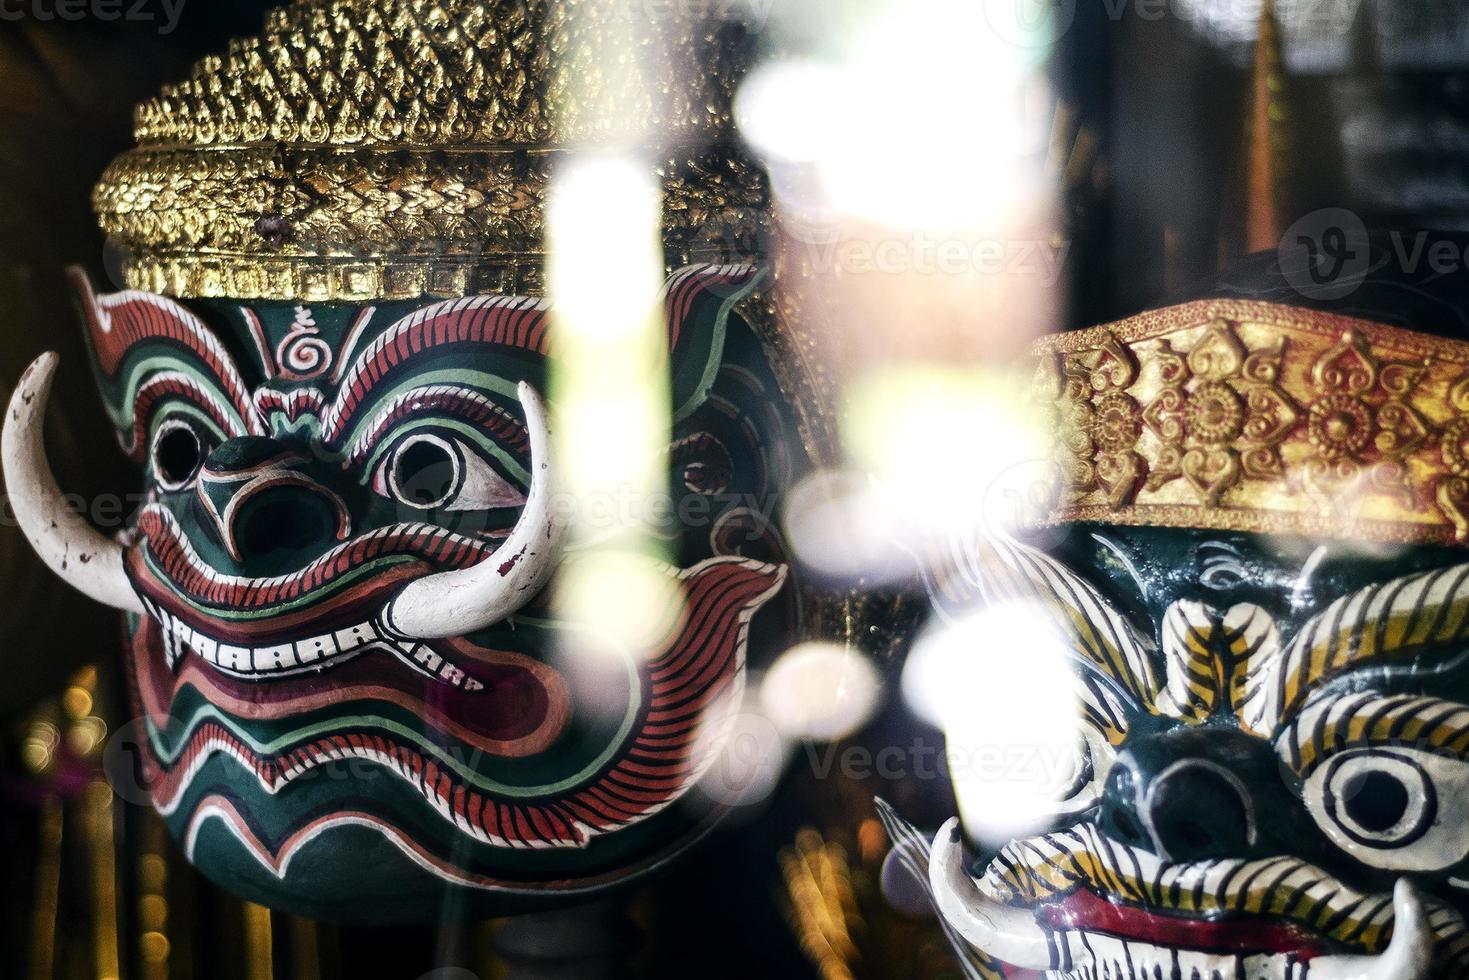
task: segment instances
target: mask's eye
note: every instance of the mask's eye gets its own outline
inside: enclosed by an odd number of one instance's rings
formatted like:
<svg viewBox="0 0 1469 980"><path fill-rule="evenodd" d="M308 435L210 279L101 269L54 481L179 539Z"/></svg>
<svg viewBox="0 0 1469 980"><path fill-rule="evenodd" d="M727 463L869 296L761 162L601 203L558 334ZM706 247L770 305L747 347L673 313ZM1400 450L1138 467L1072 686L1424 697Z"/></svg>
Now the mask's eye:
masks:
<svg viewBox="0 0 1469 980"><path fill-rule="evenodd" d="M1352 749L1335 755L1313 773L1302 787L1306 805L1324 832L1339 847L1370 866L1403 871L1435 871L1455 865L1469 855L1469 825L1441 819L1439 800L1463 799L1469 791L1469 764L1455 758L1408 747Z"/></svg>
<svg viewBox="0 0 1469 980"><path fill-rule="evenodd" d="M388 454L373 477L373 490L412 508L429 511L434 510L464 511L519 507L525 502L523 494L497 473L481 455L458 440L428 433L417 433L402 439Z"/></svg>
<svg viewBox="0 0 1469 980"><path fill-rule="evenodd" d="M160 488L172 492L184 489L191 483L210 450L193 425L185 421L174 419L163 422L154 434L151 451L151 461L154 474Z"/></svg>
<svg viewBox="0 0 1469 980"><path fill-rule="evenodd" d="M388 474L389 487L393 496L409 506L431 509L443 506L454 496L463 476L460 456L448 443L434 436L424 435L407 439L391 456Z"/></svg>

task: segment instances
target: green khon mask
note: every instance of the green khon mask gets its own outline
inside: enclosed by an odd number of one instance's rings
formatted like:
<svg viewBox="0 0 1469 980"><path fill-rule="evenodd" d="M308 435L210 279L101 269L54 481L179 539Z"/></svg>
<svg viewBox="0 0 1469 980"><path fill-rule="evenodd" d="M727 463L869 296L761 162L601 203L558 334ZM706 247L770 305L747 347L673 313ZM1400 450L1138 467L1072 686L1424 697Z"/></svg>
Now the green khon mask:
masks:
<svg viewBox="0 0 1469 980"><path fill-rule="evenodd" d="M709 226L758 227L766 191L722 133L733 75L730 39L670 20L674 54L706 59L710 75L657 88L670 102L633 107L673 147L662 166L668 277L660 299L674 424L663 458L672 498L660 526L671 561L657 565L681 601L651 615L647 658L615 658L580 646L547 602L553 572L570 562L543 395L559 352L554 313L541 290L543 197L565 148L598 134L574 103L549 112L597 17L570 4L310 0L273 12L262 37L241 41L137 113L138 146L112 165L95 195L104 226L122 246L129 291L99 295L76 274L103 400L125 451L147 471L147 498L120 544L69 518L47 468L39 431L56 359L44 355L21 381L5 427L6 474L22 524L41 555L74 586L127 612L127 650L147 793L194 864L229 889L273 907L336 920L398 921L514 911L584 895L664 863L712 824L721 807L695 791L751 664L789 644L798 611L782 548L766 518L802 459L773 365L758 266L717 261L748 243L710 238Z"/></svg>

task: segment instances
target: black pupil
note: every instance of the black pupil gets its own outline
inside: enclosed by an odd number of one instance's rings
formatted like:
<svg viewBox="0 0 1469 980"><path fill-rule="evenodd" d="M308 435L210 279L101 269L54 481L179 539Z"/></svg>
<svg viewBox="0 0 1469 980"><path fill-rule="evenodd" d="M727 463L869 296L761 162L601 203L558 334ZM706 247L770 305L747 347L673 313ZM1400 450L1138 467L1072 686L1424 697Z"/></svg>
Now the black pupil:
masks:
<svg viewBox="0 0 1469 980"><path fill-rule="evenodd" d="M408 446L399 453L395 462L397 486L400 492L408 501L424 507L443 503L453 490L454 474L453 462L445 448L430 442L422 441Z"/></svg>
<svg viewBox="0 0 1469 980"><path fill-rule="evenodd" d="M201 461L201 443L192 430L185 428L174 428L163 435L155 448L155 466L162 480L171 484L182 484L192 477Z"/></svg>
<svg viewBox="0 0 1469 980"><path fill-rule="evenodd" d="M1342 789L1347 815L1368 832L1383 833L1398 825L1407 811L1409 804L1408 788L1399 779L1383 771L1370 771L1353 775Z"/></svg>

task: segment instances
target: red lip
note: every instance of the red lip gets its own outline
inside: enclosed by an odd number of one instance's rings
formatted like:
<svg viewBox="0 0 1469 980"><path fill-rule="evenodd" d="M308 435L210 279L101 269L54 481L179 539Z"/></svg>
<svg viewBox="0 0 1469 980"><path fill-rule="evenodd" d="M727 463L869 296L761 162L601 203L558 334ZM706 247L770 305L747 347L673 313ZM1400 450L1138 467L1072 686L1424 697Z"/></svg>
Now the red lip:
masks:
<svg viewBox="0 0 1469 980"><path fill-rule="evenodd" d="M1192 917L1176 912L1151 911L1136 906L1110 901L1089 890L1079 889L1058 902L1049 902L1037 909L1037 919L1048 927L1100 933L1163 947L1226 953L1293 953L1302 963L1327 952L1320 937L1294 924L1252 915L1237 915L1215 919Z"/></svg>

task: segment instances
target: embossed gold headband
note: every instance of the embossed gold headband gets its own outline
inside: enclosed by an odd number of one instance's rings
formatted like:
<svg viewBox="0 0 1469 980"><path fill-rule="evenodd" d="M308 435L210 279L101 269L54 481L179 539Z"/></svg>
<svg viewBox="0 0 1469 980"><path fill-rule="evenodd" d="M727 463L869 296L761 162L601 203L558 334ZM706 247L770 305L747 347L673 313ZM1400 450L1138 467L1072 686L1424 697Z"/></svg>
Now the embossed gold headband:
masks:
<svg viewBox="0 0 1469 980"><path fill-rule="evenodd" d="M233 41L226 56L201 59L191 77L137 108L136 147L118 158L103 175L93 197L103 230L121 247L124 276L131 287L181 298L289 299L308 302L541 292L543 204L550 173L569 148L617 141L608 119L632 134L649 134L662 149L653 161L663 182L665 239L669 268L700 260L729 261L732 234L758 240L767 196L763 174L733 147L729 107L744 53L711 26L672 11L629 25L622 5L560 0L302 0L270 12L262 35ZM596 57L605 36L626 37L646 77L634 105L617 101Z"/></svg>
<svg viewBox="0 0 1469 980"><path fill-rule="evenodd" d="M1061 484L1042 523L1099 522L1338 537L1397 543L1469 544L1469 344L1342 316L1272 303L1220 299L1191 302L1090 329L1042 338L1037 344L1036 398L1060 434L1057 452Z"/></svg>

